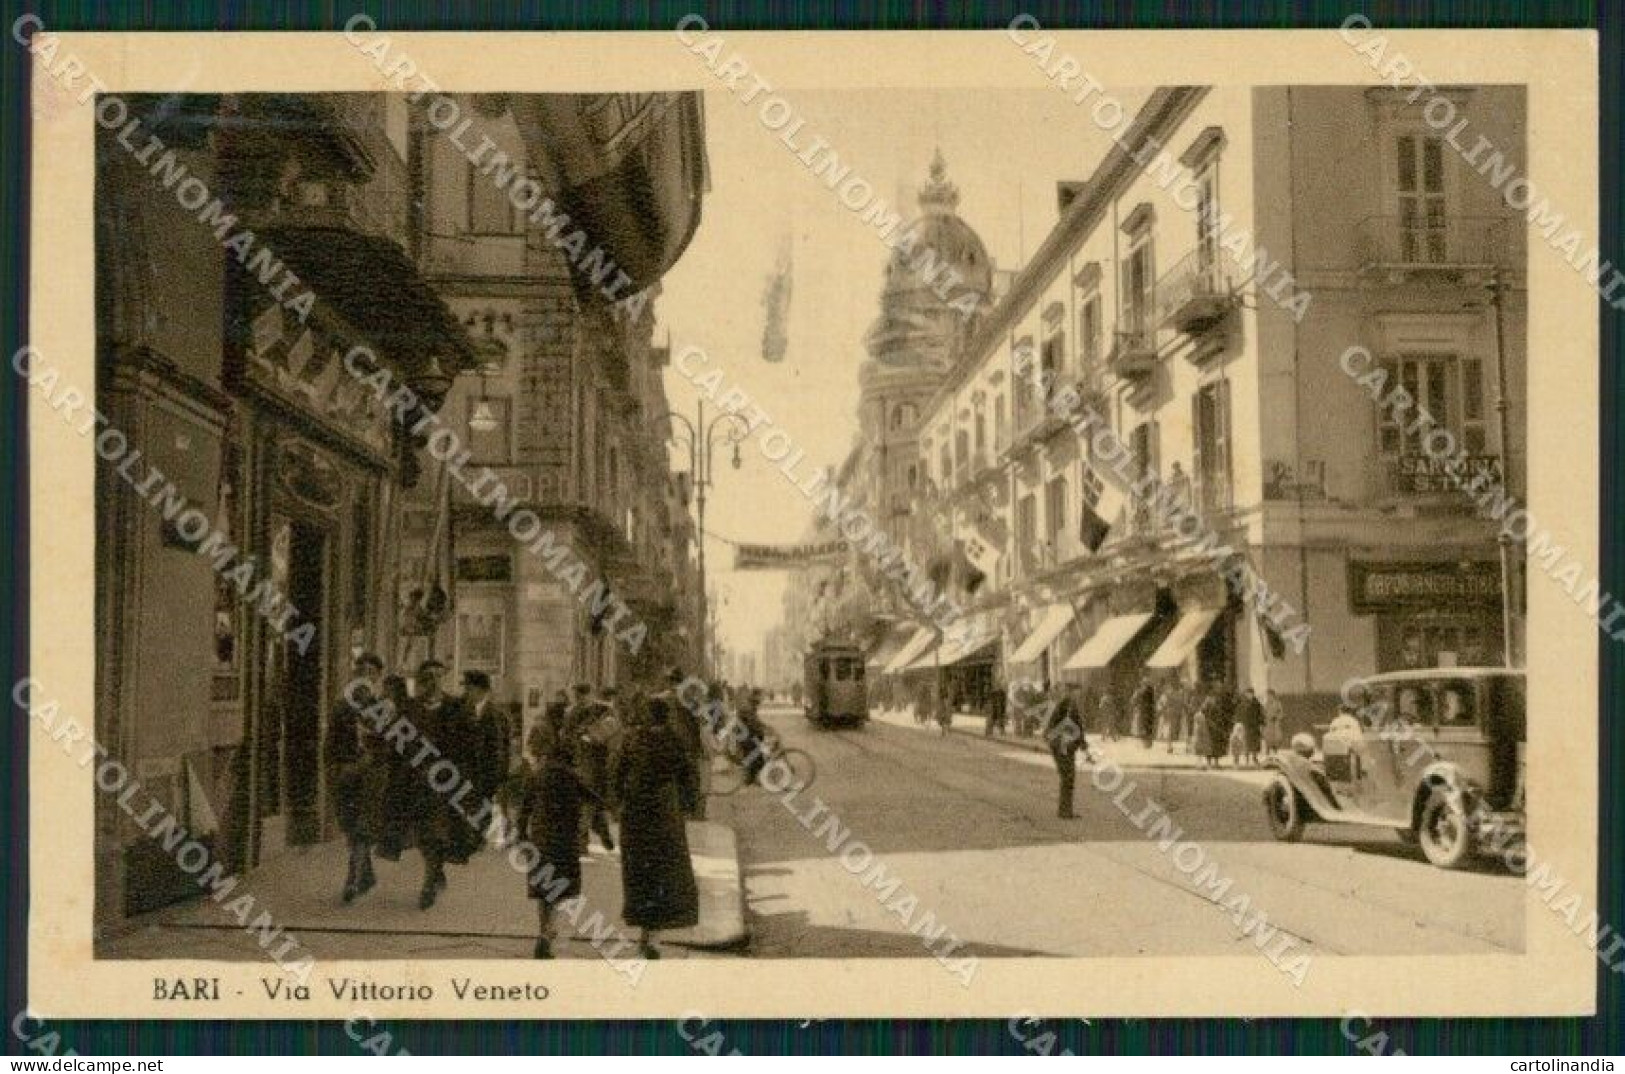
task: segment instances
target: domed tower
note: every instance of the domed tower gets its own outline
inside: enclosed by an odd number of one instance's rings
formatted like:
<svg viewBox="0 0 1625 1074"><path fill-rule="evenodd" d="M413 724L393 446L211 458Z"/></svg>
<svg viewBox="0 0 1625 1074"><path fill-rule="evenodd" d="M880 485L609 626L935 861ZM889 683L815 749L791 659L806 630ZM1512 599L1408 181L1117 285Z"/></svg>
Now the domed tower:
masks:
<svg viewBox="0 0 1625 1074"><path fill-rule="evenodd" d="M921 476L917 440L924 408L941 384L989 305L994 267L978 234L958 216L959 190L947 177L946 165L939 149L917 197L921 215L896 234L880 300L880 314L866 336L868 357L860 369L860 419L872 469L870 499L882 526L895 535L894 517L905 512Z"/></svg>

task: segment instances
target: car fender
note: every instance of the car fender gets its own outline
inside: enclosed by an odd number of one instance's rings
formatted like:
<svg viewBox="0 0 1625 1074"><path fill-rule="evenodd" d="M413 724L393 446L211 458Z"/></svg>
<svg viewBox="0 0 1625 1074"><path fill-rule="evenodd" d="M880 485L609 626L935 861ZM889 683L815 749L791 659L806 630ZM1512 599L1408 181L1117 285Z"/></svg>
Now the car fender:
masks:
<svg viewBox="0 0 1625 1074"><path fill-rule="evenodd" d="M1455 764L1447 761L1438 761L1427 766L1421 774L1414 794L1410 812L1412 831L1419 824L1423 807L1433 789L1441 787L1448 792L1461 798L1464 813L1471 818L1478 790L1476 783L1463 774Z"/></svg>
<svg viewBox="0 0 1625 1074"><path fill-rule="evenodd" d="M1308 805L1312 815L1316 819L1341 812L1336 802L1328 799L1313 777L1317 770L1313 761L1294 754L1282 754L1270 758L1268 766L1281 774L1294 788Z"/></svg>

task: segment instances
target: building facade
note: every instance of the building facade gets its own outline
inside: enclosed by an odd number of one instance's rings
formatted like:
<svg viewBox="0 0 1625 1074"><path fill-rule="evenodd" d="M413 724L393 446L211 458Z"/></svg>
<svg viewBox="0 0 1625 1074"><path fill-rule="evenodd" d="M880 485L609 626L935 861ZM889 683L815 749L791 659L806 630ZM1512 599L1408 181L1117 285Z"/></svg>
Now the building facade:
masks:
<svg viewBox="0 0 1625 1074"><path fill-rule="evenodd" d="M523 605L488 600L500 548L458 510L453 464L387 410L369 382L407 387L476 457L501 472L526 464L531 486L513 485L598 571L611 572L633 618L650 626L644 658L658 661L675 633L665 573L684 575L690 530L662 447L634 434L664 401L646 301L630 307L597 300L579 265L520 225L509 191L472 182L480 170L447 161L448 136L402 95L127 96L133 128L97 131L97 404L138 450L97 470L97 738L229 872L248 870L285 847L327 839L335 831L322 777L325 723L356 652L375 650L396 670L428 653L541 667L555 648L592 681L616 681L618 656L533 635L493 645L494 617ZM703 122L696 95L461 99L540 189L592 233L638 294L649 294L697 227L704 176ZM107 796L97 796L97 930L198 891L197 884ZM579 641L581 617L573 606L539 628ZM531 581L511 556L513 585Z"/></svg>

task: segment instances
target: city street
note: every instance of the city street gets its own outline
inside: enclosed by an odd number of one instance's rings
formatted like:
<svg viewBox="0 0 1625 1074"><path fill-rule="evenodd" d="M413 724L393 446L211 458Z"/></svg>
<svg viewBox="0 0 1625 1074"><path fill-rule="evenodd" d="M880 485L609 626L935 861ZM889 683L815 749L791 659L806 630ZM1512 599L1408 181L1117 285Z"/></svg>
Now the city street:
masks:
<svg viewBox="0 0 1625 1074"><path fill-rule="evenodd" d="M1153 800L1162 806L1252 906L1314 954L1514 953L1522 949L1522 881L1491 866L1454 874L1434 868L1394 836L1362 830L1312 826L1302 845L1273 843L1259 801L1260 774L1124 767L1128 776L1111 796L1094 789L1087 768L1079 766L1076 821L1055 819L1056 776L1047 756L1015 744L873 720L861 730L813 730L795 709L781 705L763 712L787 745L804 749L817 761L815 785L790 806L757 787L717 801L710 816L735 827L746 889L750 957L908 957L928 954L897 915L798 822L815 795L860 840L934 919L966 943L961 953L981 957L1033 955L1212 955L1256 952L1225 909L1206 900L1166 854L1112 804L1132 782L1139 786L1125 806L1132 816Z"/></svg>

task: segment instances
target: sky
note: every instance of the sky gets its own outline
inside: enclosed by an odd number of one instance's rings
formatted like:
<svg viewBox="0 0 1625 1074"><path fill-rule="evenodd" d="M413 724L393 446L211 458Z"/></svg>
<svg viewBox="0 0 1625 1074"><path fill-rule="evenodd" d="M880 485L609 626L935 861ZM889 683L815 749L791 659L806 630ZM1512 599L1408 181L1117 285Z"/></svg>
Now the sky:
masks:
<svg viewBox="0 0 1625 1074"><path fill-rule="evenodd" d="M706 133L711 185L693 243L666 276L656 307L660 339L669 334L674 355L691 345L705 352L690 368L723 370L723 389L737 384L805 454L797 477L840 464L857 435L858 368L865 357L864 334L875 319L888 250L875 228L850 209L795 155L820 137L908 221L918 215L915 196L939 147L961 198L957 213L980 235L997 269L1015 270L1039 246L1057 219L1056 183L1087 178L1103 154L1107 139L1062 91L1049 87L1005 91L979 87L965 90L785 90L781 94L804 122L792 149L760 121L760 99L749 107L722 90L705 92ZM738 471L719 450L706 520L708 581L718 597L720 639L729 650L760 652L763 631L778 621L786 577L782 572L733 571L731 542L788 543L802 539L813 517L810 503L752 441L744 446ZM793 240L794 281L785 358L769 364L761 356L763 292L785 237ZM673 367L665 380L673 408L692 418L701 392ZM673 452L674 465L687 468L687 448ZM1132 109L1145 94L1117 94Z"/></svg>

